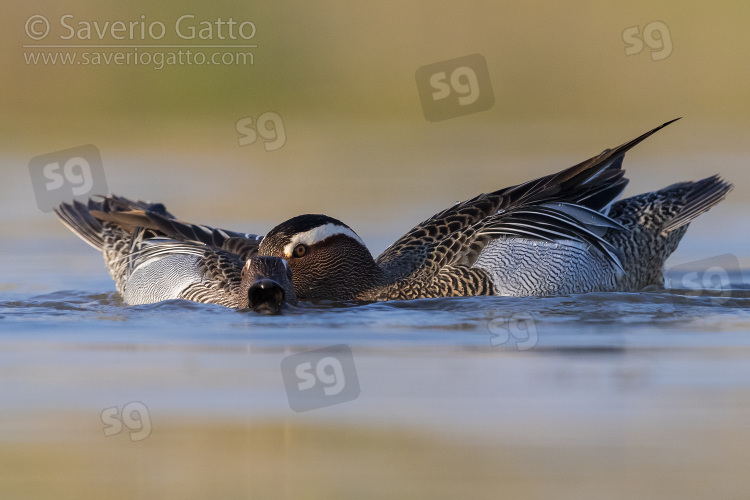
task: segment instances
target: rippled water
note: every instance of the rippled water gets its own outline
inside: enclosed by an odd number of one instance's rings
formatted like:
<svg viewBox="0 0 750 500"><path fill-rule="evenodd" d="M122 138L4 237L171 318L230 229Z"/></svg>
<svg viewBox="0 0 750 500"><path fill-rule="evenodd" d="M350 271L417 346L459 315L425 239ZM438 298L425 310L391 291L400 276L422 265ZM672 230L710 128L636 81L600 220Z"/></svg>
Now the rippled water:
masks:
<svg viewBox="0 0 750 500"><path fill-rule="evenodd" d="M40 465L23 469L13 492L74 497L80 490L92 495L111 492L121 469L156 462L173 464L189 491L207 495L217 487L199 471L217 467L235 488L229 496L271 480L298 485L285 493L286 498L347 498L420 492L436 499L466 494L475 498L495 498L499 487L553 497L563 481L571 492L589 491L593 498L613 497L610 486L618 483L628 498L704 498L709 491L731 495L750 489L747 475L732 472L750 458L750 435L745 430L750 411L750 288L738 269L728 274L730 282L724 289L699 291L654 289L638 293L587 294L547 298L452 298L380 303L306 304L286 308L281 316L268 316L182 301L130 307L123 304L96 253L74 240L47 238L4 242L0 256L5 273L0 281L0 441L4 443L0 461L49 464L50 470L65 469L65 480L51 479L35 490ZM342 343L351 348L360 391L347 401L299 413L292 411L281 365L289 356ZM133 429L105 438L102 412L134 402L144 405L150 432L141 444ZM118 491L135 497L159 483L143 474ZM102 491L89 485L90 460L101 462ZM251 480L242 478L270 459L271 469ZM401 474L416 462L427 468L415 476ZM330 465L312 467L307 455ZM346 479L333 472L347 470ZM373 476L361 477L363 467Z"/></svg>
<svg viewBox="0 0 750 500"><path fill-rule="evenodd" d="M655 290L638 293L593 293L560 297L532 298L488 297L431 299L374 303L304 303L286 307L280 316L261 316L249 311L237 311L218 306L176 300L141 306L126 306L117 292L91 293L67 290L1 301L0 314L6 331L5 338L26 338L47 333L64 334L72 341L160 343L170 338L201 344L229 344L249 342L256 346L275 347L328 345L341 342L366 347L437 346L516 349L617 347L666 343L678 346L675 335L708 330L715 333L704 340L707 345L715 345L717 332L732 332L750 326L750 293L742 282L734 282L728 290Z"/></svg>

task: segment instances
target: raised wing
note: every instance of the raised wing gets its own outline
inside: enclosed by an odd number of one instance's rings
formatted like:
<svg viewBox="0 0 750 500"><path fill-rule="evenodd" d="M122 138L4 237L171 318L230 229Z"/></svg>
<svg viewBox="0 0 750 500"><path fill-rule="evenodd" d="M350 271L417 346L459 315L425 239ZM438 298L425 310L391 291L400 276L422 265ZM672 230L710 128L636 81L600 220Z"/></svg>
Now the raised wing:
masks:
<svg viewBox="0 0 750 500"><path fill-rule="evenodd" d="M189 242L219 249L235 254L244 262L257 252L258 246L263 237L258 235L231 231L187 222L179 220L169 213L162 204L151 204L139 201L135 202L119 196L111 195L100 200L89 199L88 211L91 216L98 220L111 223L131 233L140 228L144 229L143 240L153 237L163 236L179 242Z"/></svg>
<svg viewBox="0 0 750 500"><path fill-rule="evenodd" d="M239 289L244 263L256 252L262 237L179 221L161 204L153 204L112 195L90 199L87 204L77 202L61 204L55 211L61 221L86 242L103 253L108 269L128 304L142 304L177 298L214 303L237 308L242 298Z"/></svg>
<svg viewBox="0 0 750 500"><path fill-rule="evenodd" d="M627 151L657 131L676 120L672 120L630 141L558 173L473 198L449 208L418 225L383 252L375 261L394 279L401 279L411 276L437 273L445 265L472 265L488 241L500 235L515 235L544 240L585 242L601 250L615 266L620 267L617 251L601 237L607 229L617 228L618 224L604 215L610 206L620 195L628 182L621 167L624 155Z"/></svg>

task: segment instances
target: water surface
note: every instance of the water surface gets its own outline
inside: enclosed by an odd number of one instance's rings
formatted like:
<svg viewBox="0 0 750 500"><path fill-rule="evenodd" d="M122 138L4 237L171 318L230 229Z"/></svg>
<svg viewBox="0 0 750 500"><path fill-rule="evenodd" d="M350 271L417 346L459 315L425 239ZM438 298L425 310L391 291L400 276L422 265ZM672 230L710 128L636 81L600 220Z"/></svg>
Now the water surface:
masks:
<svg viewBox="0 0 750 500"><path fill-rule="evenodd" d="M7 490L19 497L137 496L157 492L166 474L176 482L165 498L203 497L221 490L226 497L349 498L357 497L496 498L499 490L529 497L598 498L704 498L708 491L727 498L750 487L747 476L736 468L750 458L750 436L745 430L750 408L750 291L740 271L729 269L730 285L723 289L692 291L655 288L639 293L587 294L549 298L454 298L362 304L301 304L273 317L180 300L134 307L124 306L96 253L71 237L10 239L1 248L4 273L0 286L0 442L0 462L11 464L1 475ZM353 400L300 413L291 410L280 364L288 356L339 344L350 346L361 392ZM141 440L137 418L115 435L105 436L104 410L142 403L150 432Z"/></svg>

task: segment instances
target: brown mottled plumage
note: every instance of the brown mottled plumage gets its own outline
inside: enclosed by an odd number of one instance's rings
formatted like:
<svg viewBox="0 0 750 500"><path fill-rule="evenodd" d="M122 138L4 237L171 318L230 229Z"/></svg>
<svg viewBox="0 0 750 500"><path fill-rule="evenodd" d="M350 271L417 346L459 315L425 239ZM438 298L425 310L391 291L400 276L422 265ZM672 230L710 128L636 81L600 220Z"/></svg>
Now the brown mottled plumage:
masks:
<svg viewBox="0 0 750 500"><path fill-rule="evenodd" d="M259 253L286 258L293 270L295 287L300 299L348 299L375 300L408 299L448 296L502 295L551 295L600 291L634 291L655 283L662 283L663 262L674 251L689 222L724 198L732 187L715 176L701 181L676 184L665 189L615 202L628 182L621 167L625 152L668 124L673 120L626 143L558 173L477 197L451 207L418 225L374 259L356 234L341 221L322 215L305 215L292 218L273 229L261 242ZM306 234L306 249L301 257L281 250ZM322 235L317 240L311 236L317 231Z"/></svg>
<svg viewBox="0 0 750 500"><path fill-rule="evenodd" d="M728 194L732 187L716 175L699 181L678 183L654 192L645 193L615 202L608 215L617 221L626 229L622 231L610 231L604 237L622 252L623 258L623 267L629 271L618 280L616 290L621 291L639 290L650 285L664 285L663 267L666 260L676 249L680 241L685 234L690 222L719 202Z"/></svg>

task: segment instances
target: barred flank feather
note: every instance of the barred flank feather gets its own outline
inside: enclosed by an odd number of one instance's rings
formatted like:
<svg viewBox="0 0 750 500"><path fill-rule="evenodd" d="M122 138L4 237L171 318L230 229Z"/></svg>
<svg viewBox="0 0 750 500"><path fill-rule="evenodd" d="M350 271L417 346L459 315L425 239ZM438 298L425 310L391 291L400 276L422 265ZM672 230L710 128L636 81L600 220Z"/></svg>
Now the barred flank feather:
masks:
<svg viewBox="0 0 750 500"><path fill-rule="evenodd" d="M162 205L130 200L116 195L90 199L86 205L79 202L61 204L55 211L62 222L86 242L103 253L105 262L118 290L129 304L140 304L178 298L237 307L248 304L246 294L241 288L242 270L245 262L256 253L262 236L240 233L193 224L178 220Z"/></svg>

